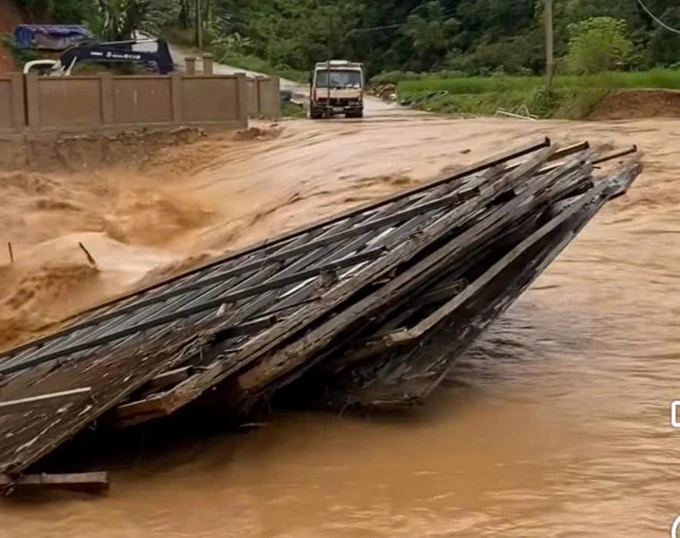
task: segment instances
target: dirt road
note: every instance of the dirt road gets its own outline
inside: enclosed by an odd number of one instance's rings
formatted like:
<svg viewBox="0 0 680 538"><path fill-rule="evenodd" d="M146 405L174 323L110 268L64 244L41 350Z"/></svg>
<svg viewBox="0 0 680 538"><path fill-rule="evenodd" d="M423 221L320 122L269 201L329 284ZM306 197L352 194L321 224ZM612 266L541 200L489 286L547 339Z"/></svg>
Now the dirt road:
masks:
<svg viewBox="0 0 680 538"><path fill-rule="evenodd" d="M156 451L149 441L135 449L136 458L99 462L114 473L112 495L95 502L65 495L50 503L2 503L0 537L216 537L472 537L619 536L628 538L666 536L677 514L677 434L669 426L669 401L679 398L677 373L680 290L675 272L680 263L680 163L676 158L680 124L667 119L612 122L532 122L508 119L458 120L398 112L371 115L362 121L283 121L280 131L265 124L248 136L203 139L191 144L162 149L132 167L57 173L3 172L0 186L2 239L15 241L16 264L0 256L0 315L15 331L31 332L27 319L50 318L129 286L147 271L193 256L230 249L432 178L451 166L461 166L546 133L564 144L586 138L602 149L637 143L644 151L645 171L627 197L611 203L451 375L451 382L426 409L407 419L354 419L311 414L277 414L266 429L244 436L223 436ZM92 250L98 266L94 271L79 252L78 240Z"/></svg>

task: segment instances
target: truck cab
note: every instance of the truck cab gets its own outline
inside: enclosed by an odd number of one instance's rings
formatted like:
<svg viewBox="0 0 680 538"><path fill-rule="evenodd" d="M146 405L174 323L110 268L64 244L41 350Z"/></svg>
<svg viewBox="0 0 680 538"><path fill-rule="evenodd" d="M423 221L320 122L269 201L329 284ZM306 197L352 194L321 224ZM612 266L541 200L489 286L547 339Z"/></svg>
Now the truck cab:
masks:
<svg viewBox="0 0 680 538"><path fill-rule="evenodd" d="M309 118L316 119L341 114L348 118L363 118L364 83L365 85L363 64L350 62L346 60L332 60L330 61L317 63L310 77Z"/></svg>

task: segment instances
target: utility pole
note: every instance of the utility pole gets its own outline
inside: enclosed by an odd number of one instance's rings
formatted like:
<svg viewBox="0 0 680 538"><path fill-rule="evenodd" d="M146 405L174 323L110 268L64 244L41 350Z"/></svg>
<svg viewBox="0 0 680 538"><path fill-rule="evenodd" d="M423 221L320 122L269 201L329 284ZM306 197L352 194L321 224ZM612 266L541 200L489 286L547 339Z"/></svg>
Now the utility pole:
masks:
<svg viewBox="0 0 680 538"><path fill-rule="evenodd" d="M196 0L196 43L198 48L202 51L203 45L203 30L202 11L201 0Z"/></svg>
<svg viewBox="0 0 680 538"><path fill-rule="evenodd" d="M544 0L545 18L546 55L546 71L548 88L552 86L554 71L554 53L553 46L554 48L553 27L553 0Z"/></svg>
<svg viewBox="0 0 680 538"><path fill-rule="evenodd" d="M333 40L333 17L332 12L329 15L329 26L328 49L327 66L326 70L327 94L327 100L326 113L328 118L332 117L331 116L331 60Z"/></svg>

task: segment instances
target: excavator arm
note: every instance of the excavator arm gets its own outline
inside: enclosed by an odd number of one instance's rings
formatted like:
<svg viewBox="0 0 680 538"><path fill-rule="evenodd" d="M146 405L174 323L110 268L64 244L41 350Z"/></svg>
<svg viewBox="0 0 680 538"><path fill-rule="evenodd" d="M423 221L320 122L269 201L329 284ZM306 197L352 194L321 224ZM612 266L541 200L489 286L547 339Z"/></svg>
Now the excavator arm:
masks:
<svg viewBox="0 0 680 538"><path fill-rule="evenodd" d="M168 74L174 70L174 64L166 41L157 40L157 51L135 50L131 47L139 41L134 41L99 43L88 42L68 48L60 55L59 60L38 60L27 63L24 68L24 74L36 68L52 75L69 75L76 65L82 63L135 63L142 64L162 75Z"/></svg>

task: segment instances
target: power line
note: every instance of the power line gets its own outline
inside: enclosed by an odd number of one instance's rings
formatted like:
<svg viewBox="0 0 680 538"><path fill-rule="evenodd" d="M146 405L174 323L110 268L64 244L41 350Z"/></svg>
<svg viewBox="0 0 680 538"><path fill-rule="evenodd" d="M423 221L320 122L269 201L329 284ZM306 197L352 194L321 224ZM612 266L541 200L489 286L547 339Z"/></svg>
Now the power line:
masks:
<svg viewBox="0 0 680 538"><path fill-rule="evenodd" d="M648 7L644 4L642 0L637 0L638 3L649 16L658 24L667 30L680 35L680 29L673 28L662 21L651 12Z"/></svg>
<svg viewBox="0 0 680 538"><path fill-rule="evenodd" d="M409 20L405 22L375 27L351 29L348 33L348 35L352 33L359 33L398 28L409 24ZM680 29L673 28L662 21L656 16L651 11L642 0L636 0L645 12L658 24L669 31L680 34ZM442 21L450 17L454 17L458 13L454 11L450 13L444 13L440 18L426 19L427 22L431 22Z"/></svg>
<svg viewBox="0 0 680 538"><path fill-rule="evenodd" d="M354 33L359 33L375 31L380 30L398 28L408 23L399 23L395 24L380 26L365 28L359 28L350 30L347 34Z"/></svg>

